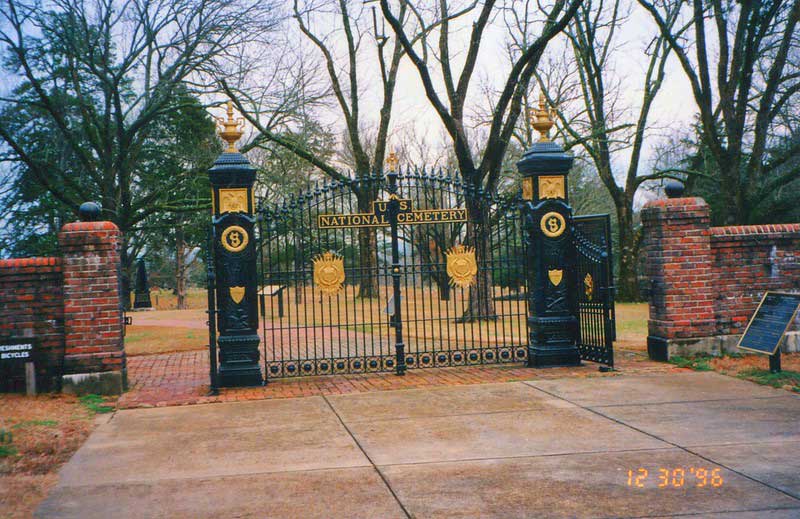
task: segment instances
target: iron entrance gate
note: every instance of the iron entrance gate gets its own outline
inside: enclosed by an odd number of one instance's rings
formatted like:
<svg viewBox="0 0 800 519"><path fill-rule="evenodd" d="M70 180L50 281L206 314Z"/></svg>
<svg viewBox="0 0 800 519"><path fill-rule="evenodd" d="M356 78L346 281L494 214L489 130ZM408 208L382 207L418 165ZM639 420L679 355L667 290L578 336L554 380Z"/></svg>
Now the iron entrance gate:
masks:
<svg viewBox="0 0 800 519"><path fill-rule="evenodd" d="M578 292L577 296L579 329L578 344L582 359L605 364L613 368L613 342L616 338L614 306L614 294L612 250L609 215L574 216L573 223L573 233L577 258L576 265L577 270Z"/></svg>
<svg viewBox="0 0 800 519"><path fill-rule="evenodd" d="M302 193L277 206L264 205L259 209L261 312L266 375L271 378L344 373L395 371L404 364L410 368L525 361L527 357L527 316L523 237L518 198L499 198L472 188L451 176L415 172L396 177L396 187L379 175L346 182L335 182ZM394 238L389 222L394 217L399 222ZM394 282L403 292L399 301L394 298ZM401 357L394 348L398 337L402 338ZM397 258L393 265L392 246Z"/></svg>

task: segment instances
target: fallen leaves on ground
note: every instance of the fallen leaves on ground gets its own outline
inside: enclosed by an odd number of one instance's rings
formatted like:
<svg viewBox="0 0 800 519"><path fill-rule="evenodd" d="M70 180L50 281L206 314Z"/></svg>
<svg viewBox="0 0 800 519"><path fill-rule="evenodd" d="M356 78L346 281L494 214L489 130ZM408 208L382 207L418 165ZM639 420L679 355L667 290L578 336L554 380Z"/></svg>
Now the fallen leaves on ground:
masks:
<svg viewBox="0 0 800 519"><path fill-rule="evenodd" d="M0 517L29 517L49 490L57 481L57 471L85 441L93 427L95 413L80 402L78 398L68 395L44 394L32 397L15 394L0 394Z"/></svg>

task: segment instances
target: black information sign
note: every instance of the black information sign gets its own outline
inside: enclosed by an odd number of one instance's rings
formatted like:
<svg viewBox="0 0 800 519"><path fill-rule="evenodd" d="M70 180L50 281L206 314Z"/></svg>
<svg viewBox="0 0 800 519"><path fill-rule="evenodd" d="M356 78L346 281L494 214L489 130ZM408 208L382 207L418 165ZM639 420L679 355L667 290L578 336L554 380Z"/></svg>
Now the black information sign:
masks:
<svg viewBox="0 0 800 519"><path fill-rule="evenodd" d="M7 364L19 362L32 362L34 353L35 343L35 338L9 338L11 339L0 340L0 364Z"/></svg>
<svg viewBox="0 0 800 519"><path fill-rule="evenodd" d="M739 342L738 347L744 349L767 354L774 355L784 335L791 325L800 306L800 294L766 292Z"/></svg>

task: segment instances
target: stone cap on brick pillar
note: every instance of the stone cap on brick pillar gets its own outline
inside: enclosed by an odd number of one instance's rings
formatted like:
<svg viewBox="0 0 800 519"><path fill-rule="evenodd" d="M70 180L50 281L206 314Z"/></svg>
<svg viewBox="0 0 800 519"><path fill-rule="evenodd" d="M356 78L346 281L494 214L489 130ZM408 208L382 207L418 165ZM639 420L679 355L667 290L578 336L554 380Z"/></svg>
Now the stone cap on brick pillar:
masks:
<svg viewBox="0 0 800 519"><path fill-rule="evenodd" d="M69 223L63 226L59 234L59 243L62 250L65 253L77 248L84 249L91 247L96 249L111 248L117 248L120 234L119 228L112 222L108 221L98 221L96 222L77 222Z"/></svg>
<svg viewBox="0 0 800 519"><path fill-rule="evenodd" d="M703 198L697 197L686 197L682 198L661 199L649 201L645 204L641 211L641 218L643 222L661 219L707 218L710 222L710 209L707 203Z"/></svg>

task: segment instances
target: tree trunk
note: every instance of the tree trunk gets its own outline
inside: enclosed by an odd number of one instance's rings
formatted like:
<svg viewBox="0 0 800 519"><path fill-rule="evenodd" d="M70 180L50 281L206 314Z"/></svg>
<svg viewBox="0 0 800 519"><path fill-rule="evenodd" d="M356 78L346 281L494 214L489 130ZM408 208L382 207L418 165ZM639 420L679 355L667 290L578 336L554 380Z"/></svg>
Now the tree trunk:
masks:
<svg viewBox="0 0 800 519"><path fill-rule="evenodd" d="M132 262L128 254L128 242L125 233L123 233L120 254L120 296L123 310L126 311L130 310L131 306L131 270Z"/></svg>
<svg viewBox="0 0 800 519"><path fill-rule="evenodd" d="M435 277L438 289L439 299L441 301L450 301L450 295L451 287L449 282L449 278L445 272L438 272Z"/></svg>
<svg viewBox="0 0 800 519"><path fill-rule="evenodd" d="M185 250L185 240L183 228L179 225L176 229L176 283L177 305L177 309L181 310L187 308L186 299L186 273Z"/></svg>
<svg viewBox="0 0 800 519"><path fill-rule="evenodd" d="M491 247L490 243L491 231L489 213L489 207L475 195L467 195L466 200L469 220L467 224L467 245L474 247L478 271L475 282L469 287L469 298L468 305L460 320L462 322L471 322L483 320L496 320L497 316L494 306L492 273L489 267L491 259Z"/></svg>
<svg viewBox="0 0 800 519"><path fill-rule="evenodd" d="M377 239L376 228L372 227L363 227L358 229L359 255L359 266L361 272L358 297L365 298L373 298L378 297L379 289L377 266ZM358 208L360 213L367 213L372 211L372 204L376 196L370 188L367 192L357 195L358 201Z"/></svg>
<svg viewBox="0 0 800 519"><path fill-rule="evenodd" d="M638 252L638 241L633 223L633 211L632 204L627 204L617 208L619 243L618 275L616 280L618 299L622 301L633 302L640 301L641 297L637 274Z"/></svg>

